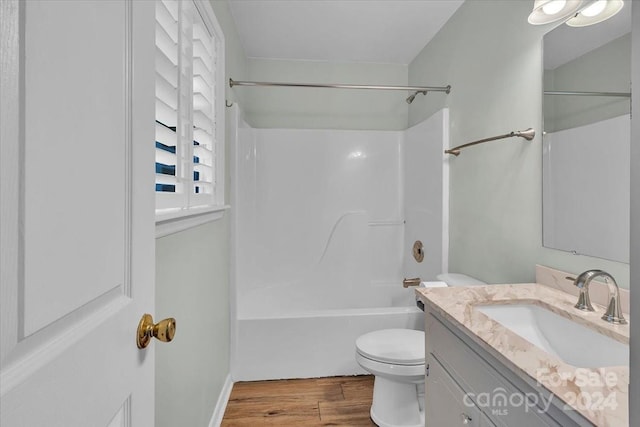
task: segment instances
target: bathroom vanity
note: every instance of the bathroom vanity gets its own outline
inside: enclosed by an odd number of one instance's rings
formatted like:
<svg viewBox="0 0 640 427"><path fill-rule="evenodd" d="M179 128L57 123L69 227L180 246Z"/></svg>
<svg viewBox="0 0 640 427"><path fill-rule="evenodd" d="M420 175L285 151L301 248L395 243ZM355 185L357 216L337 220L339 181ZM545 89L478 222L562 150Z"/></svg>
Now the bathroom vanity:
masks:
<svg viewBox="0 0 640 427"><path fill-rule="evenodd" d="M575 296L541 284L515 284L449 288L423 288L416 291L425 311L426 366L426 426L553 426L628 426L628 387L629 379L628 356L629 325L612 325L600 319L604 308L596 307L596 312L582 312L574 308Z"/></svg>

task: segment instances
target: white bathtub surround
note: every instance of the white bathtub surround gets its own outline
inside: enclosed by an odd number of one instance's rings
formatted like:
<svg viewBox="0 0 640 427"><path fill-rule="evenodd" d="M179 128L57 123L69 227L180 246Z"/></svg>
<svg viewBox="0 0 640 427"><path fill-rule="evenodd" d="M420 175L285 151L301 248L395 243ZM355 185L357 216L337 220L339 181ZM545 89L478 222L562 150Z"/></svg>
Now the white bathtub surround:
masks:
<svg viewBox="0 0 640 427"><path fill-rule="evenodd" d="M403 176L405 229L404 240L403 272L408 277L420 277L428 280L435 279L435 274L448 271L449 230L448 226L449 210L449 159L444 157L443 150L449 147L449 109L442 109L427 119L406 130L404 134L404 159ZM410 250L416 240L421 240L425 247L425 257L422 263L416 263Z"/></svg>
<svg viewBox="0 0 640 427"><path fill-rule="evenodd" d="M390 283L402 276L401 263L403 217L400 169L402 133L393 131L352 131L273 129L249 129L245 138L241 133L238 143L238 197L236 202L238 219L237 240L238 294L254 289L273 288L294 284L309 288L314 286L333 287L341 292L344 288L366 285L372 280ZM245 302L241 297L240 306Z"/></svg>
<svg viewBox="0 0 640 427"><path fill-rule="evenodd" d="M374 330L393 328L422 329L421 312L416 308L413 290L402 288L402 278L416 273L425 280L434 279L443 267L443 199L443 156L446 114L441 111L436 117L407 131L374 131L287 129L255 129L238 120L235 144L231 147L234 262L234 318L232 337L232 374L234 381L360 374L365 373L353 359L353 344L358 336ZM418 238L425 243L426 257L419 270L407 271L404 255ZM412 193L405 193L405 170L425 181ZM413 150L409 160L405 153L410 133L413 144L428 145L434 153ZM426 199L423 203L405 204L406 194Z"/></svg>

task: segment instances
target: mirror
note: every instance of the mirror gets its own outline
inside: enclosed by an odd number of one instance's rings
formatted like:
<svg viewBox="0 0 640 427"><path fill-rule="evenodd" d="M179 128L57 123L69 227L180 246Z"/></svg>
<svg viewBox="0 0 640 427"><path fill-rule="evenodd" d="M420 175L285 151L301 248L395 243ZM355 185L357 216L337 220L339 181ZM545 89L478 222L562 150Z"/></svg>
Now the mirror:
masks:
<svg viewBox="0 0 640 427"><path fill-rule="evenodd" d="M562 25L546 34L543 41L544 61L544 89L543 106L544 126L543 149L543 246L575 253L608 259L625 263L629 263L630 181L630 163L629 159L630 137L631 23L630 2L626 2L622 11L611 19L589 27L575 28Z"/></svg>

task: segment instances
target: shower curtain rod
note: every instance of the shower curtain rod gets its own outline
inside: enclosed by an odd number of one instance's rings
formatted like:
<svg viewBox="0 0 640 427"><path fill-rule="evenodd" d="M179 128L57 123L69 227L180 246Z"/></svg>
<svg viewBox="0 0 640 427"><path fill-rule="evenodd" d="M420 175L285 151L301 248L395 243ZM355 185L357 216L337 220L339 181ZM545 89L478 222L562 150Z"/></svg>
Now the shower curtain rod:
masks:
<svg viewBox="0 0 640 427"><path fill-rule="evenodd" d="M425 92L444 92L449 94L451 89L450 85L444 87L412 86L394 86L372 85L337 84L294 83L274 82L240 81L229 79L229 87L241 86L293 87L318 88L356 89L390 90L399 90Z"/></svg>
<svg viewBox="0 0 640 427"><path fill-rule="evenodd" d="M585 96L594 96L615 97L631 97L631 93L625 92L596 92L574 91L544 91L544 95L562 95Z"/></svg>

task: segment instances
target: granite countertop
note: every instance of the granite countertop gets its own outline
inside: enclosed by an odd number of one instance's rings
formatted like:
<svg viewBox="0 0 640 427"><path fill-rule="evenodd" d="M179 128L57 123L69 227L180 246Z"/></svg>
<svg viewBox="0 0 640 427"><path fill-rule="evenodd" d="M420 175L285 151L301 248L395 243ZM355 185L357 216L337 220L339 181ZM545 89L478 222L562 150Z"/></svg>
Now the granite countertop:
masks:
<svg viewBox="0 0 640 427"><path fill-rule="evenodd" d="M436 312L457 327L479 345L497 358L517 375L530 384L540 384L597 426L606 427L617 427L628 426L628 400L629 366L619 366L596 368L576 368L537 347L478 310L474 310L474 306L502 304L530 304L537 305L590 328L621 342L629 344L629 325L615 325L607 323L600 318L604 312L604 307L595 305L596 312L586 312L575 309L576 297L544 285L532 283L524 284L491 285L466 287L417 288L416 294L429 310Z"/></svg>

